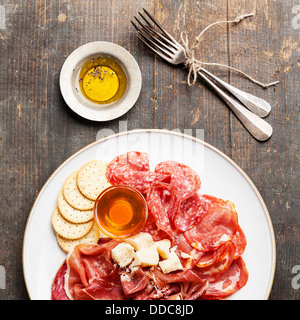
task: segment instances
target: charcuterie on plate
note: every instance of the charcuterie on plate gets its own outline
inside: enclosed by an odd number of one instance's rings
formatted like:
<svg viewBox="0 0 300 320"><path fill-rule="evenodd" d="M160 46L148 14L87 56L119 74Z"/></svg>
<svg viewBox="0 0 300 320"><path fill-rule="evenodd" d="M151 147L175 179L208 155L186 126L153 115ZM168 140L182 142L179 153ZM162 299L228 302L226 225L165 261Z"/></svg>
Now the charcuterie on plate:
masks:
<svg viewBox="0 0 300 320"><path fill-rule="evenodd" d="M173 299L177 300L196 299L223 299L233 294L247 284L248 272L242 255L247 244L246 238L238 220L238 214L233 203L229 200L224 200L211 195L201 194L201 180L197 172L185 164L174 161L165 161L158 163L153 171L150 170L148 153L131 151L113 158L108 164L97 159L85 164L69 177L59 195L60 202L64 201L67 208L61 209L57 206L52 223L60 246L66 253L65 262L57 272L52 284L51 295L53 300L85 299L111 299L115 300L132 299L140 300L149 299ZM90 210L97 201L96 196L111 186L121 186L133 188L144 197L147 207L147 218L142 228L138 233L124 238L107 236L91 216ZM120 208L118 212L129 217L131 213ZM118 220L130 224L129 218ZM73 220L71 222L66 213L67 209ZM84 221L79 223L73 221Z"/></svg>

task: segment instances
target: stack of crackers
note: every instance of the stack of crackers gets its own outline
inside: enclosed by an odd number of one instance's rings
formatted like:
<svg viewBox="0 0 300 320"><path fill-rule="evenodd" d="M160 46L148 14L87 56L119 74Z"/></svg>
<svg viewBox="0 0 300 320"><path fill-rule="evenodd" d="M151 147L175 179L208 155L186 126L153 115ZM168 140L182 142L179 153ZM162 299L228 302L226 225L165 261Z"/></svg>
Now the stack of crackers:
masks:
<svg viewBox="0 0 300 320"><path fill-rule="evenodd" d="M105 237L100 231L94 221L94 217L93 210L95 201L100 193L105 189L111 185L106 177L107 162L100 160L91 160L83 165L79 170L72 173L67 177L61 190L58 195L57 201L57 205L52 214L52 224L57 236L58 243L64 251L69 252L75 246L80 243L97 243L100 237Z"/></svg>

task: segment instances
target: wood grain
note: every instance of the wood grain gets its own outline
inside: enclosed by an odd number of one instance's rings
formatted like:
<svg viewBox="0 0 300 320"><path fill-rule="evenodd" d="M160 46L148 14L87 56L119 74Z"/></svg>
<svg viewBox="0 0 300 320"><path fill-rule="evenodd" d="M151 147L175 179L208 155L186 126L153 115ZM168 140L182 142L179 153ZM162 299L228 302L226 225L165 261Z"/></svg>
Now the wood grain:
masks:
<svg viewBox="0 0 300 320"><path fill-rule="evenodd" d="M124 0L65 0L49 1L43 0L31 1L3 0L0 4L5 7L5 29L0 29L0 50L1 54L0 71L0 153L1 157L0 192L3 196L0 217L0 264L6 269L6 290L0 289L0 299L28 299L22 271L22 243L27 218L34 201L43 185L54 170L71 155L101 135L104 131L119 132L121 119L123 129L147 128L187 129L195 136L197 129L204 129L204 139L232 158L249 176L262 194L270 213L274 227L277 249L276 275L270 299L300 299L299 290L292 289L292 266L300 264L299 171L299 72L300 62L299 29L292 28L292 8L298 4L296 0L270 0L254 1L238 0L202 1L141 0L136 3ZM223 63L242 69L262 81L280 80L280 85L264 90L235 73L215 68L210 69L218 76L243 90L266 99L272 106L272 111L267 119L274 129L274 134L269 141L262 143L255 141L218 97L199 81L192 87L187 86L187 70L169 65L154 55L137 40L136 33L129 21L143 7L149 9L162 24L179 39L181 31L185 30L191 42L203 28L215 21L234 18L243 13L255 12L255 16L237 25L217 26L206 33L196 54L202 60ZM85 120L74 114L65 104L60 93L58 82L61 67L68 55L81 44L96 40L103 40L118 43L132 53L140 66L143 79L142 92L135 106L126 115L104 124Z"/></svg>

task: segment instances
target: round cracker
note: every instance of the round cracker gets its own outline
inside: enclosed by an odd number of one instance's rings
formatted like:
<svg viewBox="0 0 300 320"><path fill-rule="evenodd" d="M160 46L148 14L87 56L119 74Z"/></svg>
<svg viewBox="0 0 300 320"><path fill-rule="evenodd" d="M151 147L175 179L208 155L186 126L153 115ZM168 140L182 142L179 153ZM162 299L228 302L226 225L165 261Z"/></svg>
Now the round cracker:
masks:
<svg viewBox="0 0 300 320"><path fill-rule="evenodd" d="M93 219L93 210L84 210L86 211L76 209L71 206L65 199L62 191L60 191L57 201L57 206L60 213L63 217L66 220L72 223L84 223L89 221Z"/></svg>
<svg viewBox="0 0 300 320"><path fill-rule="evenodd" d="M78 171L77 176L77 184L78 188L83 195L88 198L92 200L96 200L99 194L105 189L111 185L108 180L106 176L106 171L108 163L102 160L91 160L83 165Z"/></svg>
<svg viewBox="0 0 300 320"><path fill-rule="evenodd" d="M100 232L98 228L94 222L92 229L83 237L75 240L66 239L57 234L57 239L58 243L62 249L68 253L72 249L77 245L81 243L96 244L97 244L98 241L100 237Z"/></svg>
<svg viewBox="0 0 300 320"><path fill-rule="evenodd" d="M78 239L84 237L91 229L93 225L93 220L85 223L79 224L77 224L71 223L64 219L62 215L60 213L57 207L53 210L52 217L52 224L55 231L61 236L67 239Z"/></svg>
<svg viewBox="0 0 300 320"><path fill-rule="evenodd" d="M91 200L85 197L78 189L76 181L77 171L75 171L69 175L65 181L65 182L62 189L65 200L74 208L80 210L89 210L93 209L94 205L94 201Z"/></svg>

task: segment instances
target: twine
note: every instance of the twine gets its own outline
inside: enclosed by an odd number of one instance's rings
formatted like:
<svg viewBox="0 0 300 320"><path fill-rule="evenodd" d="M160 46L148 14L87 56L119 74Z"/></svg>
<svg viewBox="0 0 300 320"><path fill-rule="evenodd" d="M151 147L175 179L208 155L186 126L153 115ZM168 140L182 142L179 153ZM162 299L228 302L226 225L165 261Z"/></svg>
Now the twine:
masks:
<svg viewBox="0 0 300 320"><path fill-rule="evenodd" d="M193 44L189 48L188 38L185 30L181 34L181 40L185 49L187 58L185 65L189 70L188 77L188 85L190 86L194 85L198 77L197 73L205 66L215 66L229 69L236 72L240 74L254 83L264 88L267 88L271 86L275 85L279 83L279 81L275 81L267 84L261 82L253 78L253 77L238 69L224 64L204 62L196 59L195 56L195 50L198 46L200 42L200 39L207 30L215 25L224 23L228 24L232 23L236 24L240 22L246 18L254 16L254 12L249 14L239 16L233 20L229 20L219 21L213 23L206 27L196 38Z"/></svg>

